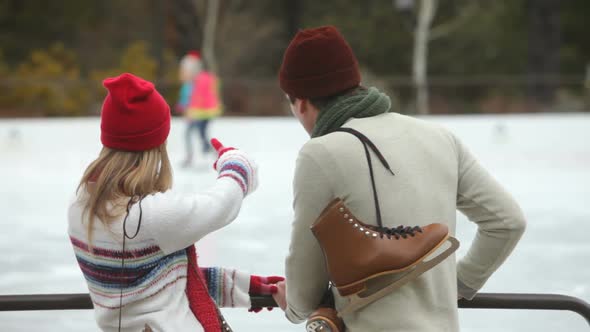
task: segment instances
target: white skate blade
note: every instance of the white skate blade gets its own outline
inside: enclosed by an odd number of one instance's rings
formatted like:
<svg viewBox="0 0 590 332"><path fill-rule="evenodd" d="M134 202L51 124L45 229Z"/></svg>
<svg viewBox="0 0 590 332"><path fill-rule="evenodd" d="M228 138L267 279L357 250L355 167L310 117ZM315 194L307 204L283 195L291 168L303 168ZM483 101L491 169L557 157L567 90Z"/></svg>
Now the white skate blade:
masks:
<svg viewBox="0 0 590 332"><path fill-rule="evenodd" d="M435 257L429 260L425 260L419 263L410 271L389 285L370 295L364 296L359 296L359 294L348 296L349 303L337 312L339 317L358 310L398 289L410 281L412 281L425 272L431 269L440 263L458 249L459 245L459 241L453 237L449 236L446 240L450 242L450 246L445 250Z"/></svg>

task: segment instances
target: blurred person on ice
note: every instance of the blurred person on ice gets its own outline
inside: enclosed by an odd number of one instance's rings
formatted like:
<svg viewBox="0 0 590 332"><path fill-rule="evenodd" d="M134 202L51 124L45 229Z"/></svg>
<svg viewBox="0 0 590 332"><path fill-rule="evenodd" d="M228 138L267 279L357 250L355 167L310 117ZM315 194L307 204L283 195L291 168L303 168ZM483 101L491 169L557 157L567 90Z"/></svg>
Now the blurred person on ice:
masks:
<svg viewBox="0 0 590 332"><path fill-rule="evenodd" d="M220 99L219 86L219 81L215 74L206 70L205 64L198 51L190 51L180 60L179 77L182 83L178 102L176 106L176 112L184 115L187 123L185 134L185 158L182 164L183 167L191 167L194 155L193 133L196 129L200 138L202 156L206 156L211 152L211 148L209 144L208 128L212 120L222 114L222 104Z"/></svg>

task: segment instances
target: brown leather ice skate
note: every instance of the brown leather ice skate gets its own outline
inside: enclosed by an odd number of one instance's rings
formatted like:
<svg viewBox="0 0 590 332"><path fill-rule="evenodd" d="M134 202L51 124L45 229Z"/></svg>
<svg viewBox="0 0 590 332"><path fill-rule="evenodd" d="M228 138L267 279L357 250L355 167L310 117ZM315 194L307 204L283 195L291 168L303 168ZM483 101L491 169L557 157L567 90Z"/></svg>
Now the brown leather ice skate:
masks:
<svg viewBox="0 0 590 332"><path fill-rule="evenodd" d="M332 282L342 296L348 297L350 301L337 315L341 316L357 310L387 295L437 265L459 248L459 242L449 235L447 226L443 224L432 224L422 227L406 227L388 228L383 226L377 190L375 182L370 150L376 155L383 166L391 175L395 175L385 158L371 140L363 134L354 129L341 127L333 131L349 133L358 138L363 145L368 165L374 201L377 226L368 225L357 219L339 198L332 201L324 210L312 226L311 230L317 239L324 253L328 272ZM402 273L400 277L387 286L373 293L362 295L367 288L367 281L381 276ZM431 259L425 260L447 241L450 242L450 246L442 252Z"/></svg>
<svg viewBox="0 0 590 332"><path fill-rule="evenodd" d="M432 224L422 227L407 227L389 228L367 225L356 218L340 199L335 199L325 209L311 228L324 253L330 278L332 282L342 296L349 297L350 303L339 312L339 316L357 310L388 294L432 268L454 252L458 248L459 242L454 238L449 236L447 226L443 224ZM408 272L391 284L373 294L364 297L359 295L366 289L366 281L383 275ZM425 260L447 241L451 243L450 247L434 258Z"/></svg>

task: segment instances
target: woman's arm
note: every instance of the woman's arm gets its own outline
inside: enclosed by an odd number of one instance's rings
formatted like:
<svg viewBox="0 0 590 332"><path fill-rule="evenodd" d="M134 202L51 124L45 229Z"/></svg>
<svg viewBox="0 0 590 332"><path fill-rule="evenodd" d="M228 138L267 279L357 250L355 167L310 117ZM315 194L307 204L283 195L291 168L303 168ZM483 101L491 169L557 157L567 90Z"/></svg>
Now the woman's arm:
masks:
<svg viewBox="0 0 590 332"><path fill-rule="evenodd" d="M275 276L266 277L251 275L245 272L232 269L217 267L205 267L199 269L204 277L210 295L219 307L231 308L232 307L244 307L249 308L253 311L258 312L262 308L253 308L251 302L251 296L260 295L270 295L277 292L276 283L285 279L283 277Z"/></svg>

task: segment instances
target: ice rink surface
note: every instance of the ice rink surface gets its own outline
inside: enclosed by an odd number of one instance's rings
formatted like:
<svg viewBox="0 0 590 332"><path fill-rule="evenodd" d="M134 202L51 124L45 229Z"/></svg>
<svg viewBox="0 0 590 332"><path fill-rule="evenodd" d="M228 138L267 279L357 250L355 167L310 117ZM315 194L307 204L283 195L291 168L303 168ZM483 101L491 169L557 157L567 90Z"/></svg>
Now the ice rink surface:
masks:
<svg viewBox="0 0 590 332"><path fill-rule="evenodd" d="M485 292L556 293L576 296L590 303L590 114L538 114L501 116L431 116L423 119L442 124L457 134L474 153L480 161L518 200L528 220L528 230L514 253L481 290ZM86 285L76 263L66 232L66 209L86 165L97 156L100 149L98 118L80 119L0 120L0 133L0 294L87 293ZM212 124L211 133L228 145L234 145L251 153L260 165L260 185L258 191L246 200L239 216L231 225L207 237L197 244L201 266L214 265L232 267L263 275L283 274L283 263L288 247L291 217L291 184L297 152L308 138L294 118L222 118ZM588 324L581 317L569 312L546 312L460 309L462 330L475 332L510 331L588 331ZM97 331L91 311L71 311L0 313L0 331ZM169 150L174 169L175 190L187 193L206 189L215 179L215 173L210 167L210 161L202 161L193 169L182 169L184 122L175 118L169 140ZM288 323L280 310L255 314L242 309L224 309L224 313L235 331L303 331L305 327ZM458 213L457 237L463 242L457 256L464 255L475 233L475 226Z"/></svg>

